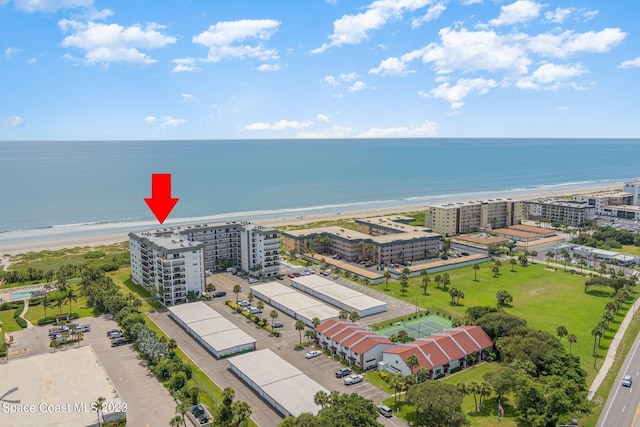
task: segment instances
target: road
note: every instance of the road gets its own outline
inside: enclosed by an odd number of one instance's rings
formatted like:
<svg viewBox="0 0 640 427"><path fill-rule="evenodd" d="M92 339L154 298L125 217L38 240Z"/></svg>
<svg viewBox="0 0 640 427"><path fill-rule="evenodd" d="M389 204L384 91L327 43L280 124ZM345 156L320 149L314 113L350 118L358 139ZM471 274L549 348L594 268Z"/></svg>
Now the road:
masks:
<svg viewBox="0 0 640 427"><path fill-rule="evenodd" d="M609 398L604 406L603 411L597 424L598 427L621 426L640 427L640 334L636 339L633 345L632 350L627 356L609 394ZM625 387L621 386L622 377L628 373L632 376L633 382L631 387Z"/></svg>

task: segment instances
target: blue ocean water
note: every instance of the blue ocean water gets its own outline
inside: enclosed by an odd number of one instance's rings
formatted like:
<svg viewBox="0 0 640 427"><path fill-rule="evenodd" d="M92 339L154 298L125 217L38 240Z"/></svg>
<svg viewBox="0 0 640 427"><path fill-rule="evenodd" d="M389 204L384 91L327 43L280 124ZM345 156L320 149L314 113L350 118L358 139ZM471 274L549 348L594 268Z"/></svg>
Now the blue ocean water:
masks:
<svg viewBox="0 0 640 427"><path fill-rule="evenodd" d="M92 228L105 230L155 224L153 216L142 199L150 196L151 173L171 173L173 177L173 196L181 199L169 218L169 223L206 218L277 216L287 212L337 212L363 208L412 204L423 205L429 201L465 194L472 198L476 194L539 188L568 187L639 179L640 140L562 139L349 139L342 140L124 141L96 142L79 141L55 142L0 141L0 178L2 185L0 213L0 240L17 237L26 229L29 235L45 234L59 228L71 230Z"/></svg>

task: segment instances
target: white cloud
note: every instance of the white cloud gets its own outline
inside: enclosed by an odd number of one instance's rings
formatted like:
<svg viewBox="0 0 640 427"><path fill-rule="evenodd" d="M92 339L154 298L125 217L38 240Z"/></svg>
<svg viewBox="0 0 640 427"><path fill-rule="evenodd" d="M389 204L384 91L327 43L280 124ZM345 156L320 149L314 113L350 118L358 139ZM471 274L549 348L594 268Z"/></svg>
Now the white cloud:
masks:
<svg viewBox="0 0 640 427"><path fill-rule="evenodd" d="M640 68L640 56L634 59L625 61L621 63L618 67L619 68L625 69L630 68Z"/></svg>
<svg viewBox="0 0 640 427"><path fill-rule="evenodd" d="M456 84L451 86L449 82L443 83L428 92L417 92L420 96L428 98L444 99L451 104L451 108L456 109L461 108L465 104L463 101L467 96L474 92L482 95L487 93L490 88L495 88L498 84L492 79L474 78L476 79L461 79L457 80Z"/></svg>
<svg viewBox="0 0 640 427"><path fill-rule="evenodd" d="M423 52L422 50L417 50L403 55L399 58L395 57L390 57L382 61L378 67L370 69L368 73L385 76L396 75L404 75L416 72L412 70L407 70L408 63L421 56Z"/></svg>
<svg viewBox="0 0 640 427"><path fill-rule="evenodd" d="M157 121L157 118L154 116L147 116L143 118L143 121L150 124L151 123L153 123Z"/></svg>
<svg viewBox="0 0 640 427"><path fill-rule="evenodd" d="M296 138L311 139L320 139L343 138L348 138L353 137L354 129L350 127L335 125L331 126L331 127L319 132L300 132L296 134Z"/></svg>
<svg viewBox="0 0 640 427"><path fill-rule="evenodd" d="M344 81L346 82L350 82L360 76L354 72L353 72L348 74L344 73L340 74L339 78Z"/></svg>
<svg viewBox="0 0 640 427"><path fill-rule="evenodd" d="M416 28L420 27L423 23L427 23L432 21L438 19L442 13L446 10L446 6L441 3L437 3L429 8L424 16L417 18L412 19L411 24L412 28Z"/></svg>
<svg viewBox="0 0 640 427"><path fill-rule="evenodd" d="M511 25L532 20L538 16L542 5L530 0L519 0L514 3L501 7L501 12L498 18L490 20L489 24L494 26L507 25Z"/></svg>
<svg viewBox="0 0 640 427"><path fill-rule="evenodd" d="M196 97L191 94L185 93L181 93L181 100L184 102L191 102L196 100Z"/></svg>
<svg viewBox="0 0 640 427"><path fill-rule="evenodd" d="M264 72L273 71L277 71L281 69L281 66L277 64L263 64L259 66L258 65L257 70L260 71Z"/></svg>
<svg viewBox="0 0 640 427"><path fill-rule="evenodd" d="M436 134L437 130L436 124L427 120L417 126L407 127L372 128L357 134L355 138L403 138L426 137L432 136Z"/></svg>
<svg viewBox="0 0 640 427"><path fill-rule="evenodd" d="M544 16L547 21L555 23L563 23L566 18L574 12L574 8L568 7L570 8L557 8L552 11L547 11Z"/></svg>
<svg viewBox="0 0 640 427"><path fill-rule="evenodd" d="M336 86L340 85L340 82L334 77L330 75L328 75L321 79L321 81L322 81L329 86Z"/></svg>
<svg viewBox="0 0 640 427"><path fill-rule="evenodd" d="M361 81L356 81L353 85L348 88L348 91L351 92L355 92L364 90L367 88L367 84Z"/></svg>
<svg viewBox="0 0 640 427"><path fill-rule="evenodd" d="M607 28L598 32L590 31L583 33L575 33L571 30L563 32L559 34L541 34L531 37L526 46L533 52L544 55L561 58L565 58L572 54L580 52L587 52L598 53L607 52L617 45L626 37L627 33L623 32L618 28Z"/></svg>
<svg viewBox="0 0 640 427"><path fill-rule="evenodd" d="M14 3L15 7L20 10L26 12L55 12L62 9L68 9L88 7L93 6L93 0L15 0Z"/></svg>
<svg viewBox="0 0 640 427"><path fill-rule="evenodd" d="M467 6L475 4L482 3L483 0L463 0L462 3L463 5Z"/></svg>
<svg viewBox="0 0 640 427"><path fill-rule="evenodd" d="M329 116L327 116L323 114L318 114L316 117L317 120L323 122L328 123L329 121Z"/></svg>
<svg viewBox="0 0 640 427"><path fill-rule="evenodd" d="M262 42L268 40L278 29L280 22L275 20L266 19L258 20L245 20L220 22L211 26L205 31L193 37L193 42L209 48L207 62L217 62L227 59L236 59L253 58L262 61L276 60L280 57L275 49L268 49L262 46ZM249 40L255 40L257 45L241 44Z"/></svg>
<svg viewBox="0 0 640 427"><path fill-rule="evenodd" d="M10 59L13 55L13 54L21 52L23 50L17 48L7 47L4 54L5 56L5 58Z"/></svg>
<svg viewBox="0 0 640 427"><path fill-rule="evenodd" d="M572 65L560 65L549 63L542 65L530 75L519 79L515 84L519 89L546 90L557 90L566 86L572 87L575 89L580 89L582 88L572 83L566 83L568 80L585 74L589 71L580 64Z"/></svg>
<svg viewBox="0 0 640 427"><path fill-rule="evenodd" d="M16 115L13 115L8 117L2 121L2 126L6 128L15 128L23 126L25 122L24 118L21 117Z"/></svg>
<svg viewBox="0 0 640 427"><path fill-rule="evenodd" d="M187 121L186 119L178 118L174 118L170 116L165 116L160 119L160 126L162 129L169 128L174 128L179 126L183 124Z"/></svg>
<svg viewBox="0 0 640 427"><path fill-rule="evenodd" d="M256 122L245 126L245 129L250 130L275 130L298 129L302 129L312 125L312 121L308 121L302 122L297 121L279 120L281 121L271 123L261 122Z"/></svg>
<svg viewBox="0 0 640 427"><path fill-rule="evenodd" d="M405 12L411 12L426 6L432 2L432 0L376 0L366 7L366 11L355 15L345 15L334 21L333 26L334 27L333 34L329 36L330 41L311 51L312 54L321 53L334 46L341 46L344 44L357 44L367 38L370 32L380 28L390 21L400 19Z"/></svg>
<svg viewBox="0 0 640 427"><path fill-rule="evenodd" d="M175 37L163 35L160 31L165 27L154 23L149 23L144 27L137 24L129 27L124 27L118 24L105 24L92 22L84 23L77 21L64 19L58 23L63 32L72 34L65 37L62 42L62 46L76 48L85 52L84 62L91 65L99 63L106 65L115 62L125 62L140 65L146 65L158 62L138 49L154 49L164 47L177 41Z"/></svg>
<svg viewBox="0 0 640 427"><path fill-rule="evenodd" d="M173 73L186 72L194 72L201 71L203 70L195 65L197 59L193 58L178 58L171 60L175 65L171 72Z"/></svg>
<svg viewBox="0 0 640 427"><path fill-rule="evenodd" d="M37 63L37 58L31 58L26 61L30 64L34 64Z"/></svg>

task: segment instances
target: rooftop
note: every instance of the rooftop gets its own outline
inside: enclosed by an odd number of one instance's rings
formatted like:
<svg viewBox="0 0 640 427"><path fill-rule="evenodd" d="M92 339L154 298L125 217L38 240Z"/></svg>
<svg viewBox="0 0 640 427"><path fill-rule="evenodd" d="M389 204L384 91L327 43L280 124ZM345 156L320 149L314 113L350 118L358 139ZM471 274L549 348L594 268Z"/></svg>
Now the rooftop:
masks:
<svg viewBox="0 0 640 427"><path fill-rule="evenodd" d="M446 202L434 204L429 205L428 207L441 208L451 208L449 209L458 208L464 206L476 206L484 204L498 203L511 202L516 202L517 200L510 198L494 198L496 199L474 200L454 202Z"/></svg>

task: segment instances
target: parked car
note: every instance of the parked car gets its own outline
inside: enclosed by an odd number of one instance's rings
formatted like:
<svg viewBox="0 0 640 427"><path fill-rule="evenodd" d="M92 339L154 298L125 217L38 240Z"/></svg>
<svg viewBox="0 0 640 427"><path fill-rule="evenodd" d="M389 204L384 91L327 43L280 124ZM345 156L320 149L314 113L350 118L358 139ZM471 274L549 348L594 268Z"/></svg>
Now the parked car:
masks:
<svg viewBox="0 0 640 427"><path fill-rule="evenodd" d="M338 280L339 278L339 276L338 275L334 275L333 278L334 280Z"/></svg>
<svg viewBox="0 0 640 427"><path fill-rule="evenodd" d="M248 279L248 283L251 284L258 283L258 279L251 277Z"/></svg>
<svg viewBox="0 0 640 427"><path fill-rule="evenodd" d="M262 310L257 307L250 307L246 310L251 314L258 314L262 313Z"/></svg>
<svg viewBox="0 0 640 427"><path fill-rule="evenodd" d="M110 333L108 336L108 338L113 340L114 339L123 337L125 335L121 332L123 331L117 331Z"/></svg>
<svg viewBox="0 0 640 427"><path fill-rule="evenodd" d="M76 329L77 332L81 332L85 333L86 332L90 332L90 329L91 331L90 325L81 325L83 326L78 326Z"/></svg>
<svg viewBox="0 0 640 427"><path fill-rule="evenodd" d="M243 300L239 301L238 305L242 307L247 307L251 305L251 303L247 300Z"/></svg>
<svg viewBox="0 0 640 427"><path fill-rule="evenodd" d="M271 325L272 328L282 328L284 326L283 322L277 321L275 323L274 321Z"/></svg>
<svg viewBox="0 0 640 427"><path fill-rule="evenodd" d="M284 280L284 276L277 276L277 280L282 280L280 281Z"/></svg>
<svg viewBox="0 0 640 427"><path fill-rule="evenodd" d="M123 337L121 337L114 339L111 343L111 347L114 347L124 345L131 343L131 339Z"/></svg>
<svg viewBox="0 0 640 427"><path fill-rule="evenodd" d="M337 378L341 378L352 374L352 370L349 368L346 367L338 369L335 373L335 375Z"/></svg>
<svg viewBox="0 0 640 427"><path fill-rule="evenodd" d="M380 414L387 418L391 418L392 416L392 409L384 405L378 405L377 407Z"/></svg>
<svg viewBox="0 0 640 427"><path fill-rule="evenodd" d="M625 374L622 380L622 386L629 387L631 387L632 383L632 376L629 374Z"/></svg>
<svg viewBox="0 0 640 427"><path fill-rule="evenodd" d="M226 296L226 292L224 291L217 291L213 293L210 295L214 298L224 297Z"/></svg>
<svg viewBox="0 0 640 427"><path fill-rule="evenodd" d="M343 381L345 385L349 386L350 385L362 382L363 381L363 377L360 375L347 375L349 376L345 377Z"/></svg>
<svg viewBox="0 0 640 427"><path fill-rule="evenodd" d="M319 356L322 354L321 352L316 350L313 350L306 353L305 357L308 359L314 358Z"/></svg>

